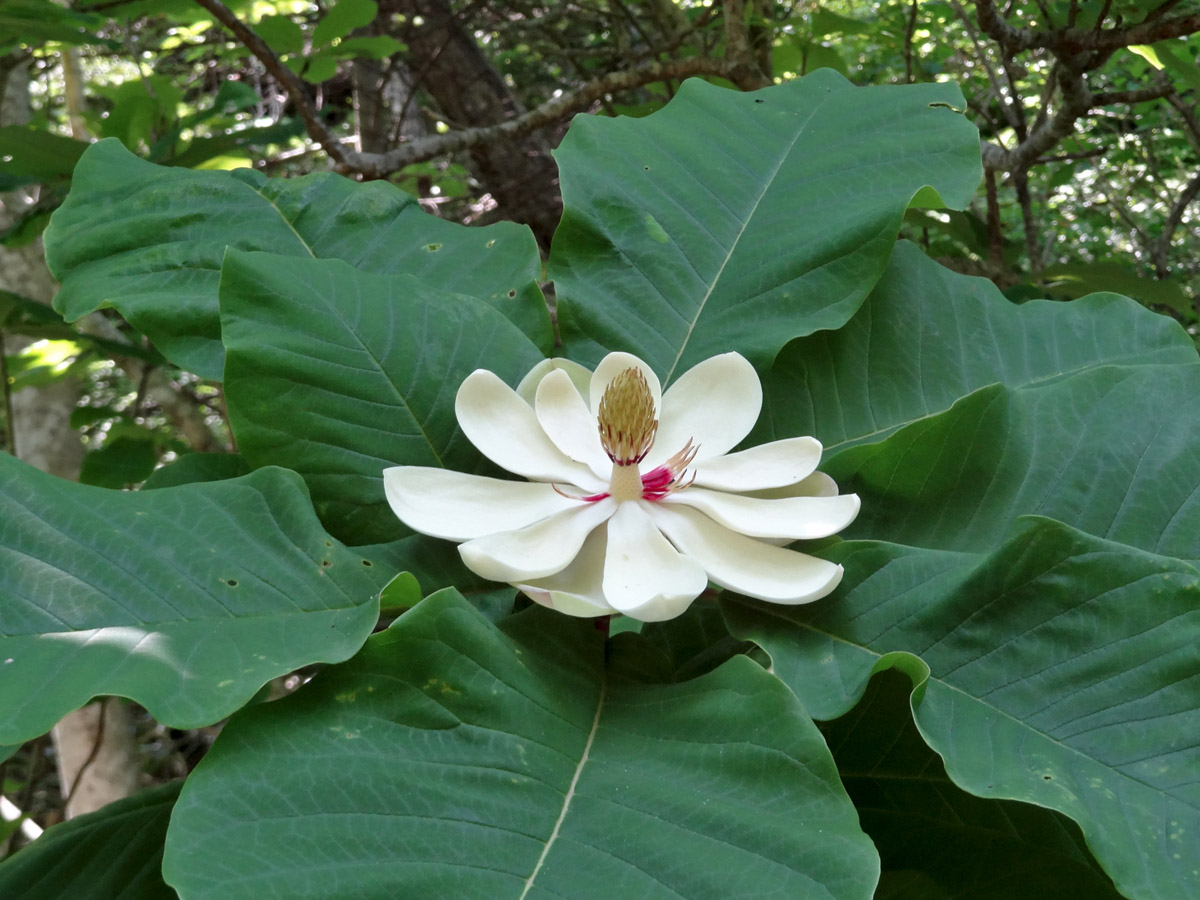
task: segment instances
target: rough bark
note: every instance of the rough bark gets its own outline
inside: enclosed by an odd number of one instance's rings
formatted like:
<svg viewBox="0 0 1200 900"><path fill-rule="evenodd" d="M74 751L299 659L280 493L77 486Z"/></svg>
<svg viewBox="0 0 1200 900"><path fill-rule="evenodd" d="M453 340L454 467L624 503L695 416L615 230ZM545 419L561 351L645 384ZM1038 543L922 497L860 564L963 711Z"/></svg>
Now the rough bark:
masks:
<svg viewBox="0 0 1200 900"><path fill-rule="evenodd" d="M407 61L413 76L453 128L470 128L497 125L515 118L525 111L498 72L488 62L473 39L462 26L445 0L387 0L379 5L385 21L398 14L405 16L396 36L408 45ZM551 155L551 146L543 133L535 132L470 148L469 157L472 172L497 203L499 216L529 225L542 246L546 249L561 216L557 168Z"/></svg>
<svg viewBox="0 0 1200 900"><path fill-rule="evenodd" d="M52 729L62 794L67 801L65 812L66 819L96 810L115 800L132 795L139 787L140 759L134 737L134 724L129 708L118 698L110 697L92 703L64 717Z"/></svg>

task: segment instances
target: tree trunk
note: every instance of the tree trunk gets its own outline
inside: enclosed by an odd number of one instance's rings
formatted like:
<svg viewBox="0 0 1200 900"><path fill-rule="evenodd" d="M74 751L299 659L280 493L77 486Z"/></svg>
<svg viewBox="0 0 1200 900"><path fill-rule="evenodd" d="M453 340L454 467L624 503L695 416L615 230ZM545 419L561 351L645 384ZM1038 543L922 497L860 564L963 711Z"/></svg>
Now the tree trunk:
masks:
<svg viewBox="0 0 1200 900"><path fill-rule="evenodd" d="M399 13L405 18L396 35L408 45L408 65L413 78L433 101L452 128L484 127L506 121L525 111L497 71L493 68L444 0L385 0L380 4L383 21ZM535 133L512 141L479 147L469 151L472 172L497 203L500 216L529 225L543 248L547 249L562 212L557 173L549 142L542 133Z"/></svg>

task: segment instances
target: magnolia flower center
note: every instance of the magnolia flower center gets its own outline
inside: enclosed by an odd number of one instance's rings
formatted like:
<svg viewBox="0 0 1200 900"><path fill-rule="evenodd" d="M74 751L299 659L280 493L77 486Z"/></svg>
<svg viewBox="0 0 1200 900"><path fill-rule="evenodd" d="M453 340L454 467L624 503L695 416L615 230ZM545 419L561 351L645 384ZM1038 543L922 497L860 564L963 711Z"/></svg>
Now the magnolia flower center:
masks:
<svg viewBox="0 0 1200 900"><path fill-rule="evenodd" d="M652 446L659 422L654 417L654 399L643 373L638 368L628 368L620 373L610 382L601 398L598 413L598 428L603 449L617 467L635 466L642 461Z"/></svg>
<svg viewBox="0 0 1200 900"><path fill-rule="evenodd" d="M598 427L602 448L613 463L608 492L583 498L592 501L610 496L620 501L642 498L655 501L692 483L682 481L681 476L696 454L698 448L689 440L686 446L663 464L642 476L638 467L653 445L659 424L655 416L653 395L643 374L638 368L632 367L621 372L610 382L601 398L598 413Z"/></svg>

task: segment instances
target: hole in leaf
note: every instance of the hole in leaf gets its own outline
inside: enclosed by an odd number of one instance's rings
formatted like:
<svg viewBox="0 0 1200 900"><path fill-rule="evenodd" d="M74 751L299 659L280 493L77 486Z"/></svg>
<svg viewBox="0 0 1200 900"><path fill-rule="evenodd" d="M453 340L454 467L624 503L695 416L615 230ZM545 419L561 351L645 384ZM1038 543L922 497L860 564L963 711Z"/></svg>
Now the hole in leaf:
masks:
<svg viewBox="0 0 1200 900"><path fill-rule="evenodd" d="M361 561L361 562L364 567L371 567L373 564L368 560L365 559Z"/></svg>
<svg viewBox="0 0 1200 900"><path fill-rule="evenodd" d="M238 584L238 580L231 578L224 581L230 587L236 587Z"/></svg>
<svg viewBox="0 0 1200 900"><path fill-rule="evenodd" d="M515 289L510 289L508 292L508 296L513 299L516 295Z"/></svg>

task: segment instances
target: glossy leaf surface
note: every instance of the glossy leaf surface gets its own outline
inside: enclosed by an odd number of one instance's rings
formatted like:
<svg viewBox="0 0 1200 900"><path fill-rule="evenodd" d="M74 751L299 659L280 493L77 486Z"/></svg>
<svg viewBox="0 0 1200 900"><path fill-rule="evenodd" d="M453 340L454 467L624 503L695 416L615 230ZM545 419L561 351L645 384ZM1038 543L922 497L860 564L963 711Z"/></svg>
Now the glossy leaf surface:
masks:
<svg viewBox="0 0 1200 900"><path fill-rule="evenodd" d="M382 470L395 464L475 469L481 464L479 453L459 431L454 409L458 385L476 368L488 368L513 385L543 357L534 345L493 307L469 297L444 293L415 278L366 274L337 260L299 260L271 254L229 252L221 282L223 330L227 350L226 391L231 422L242 455L251 466L284 465L300 473L307 481L320 517L335 535L353 544L395 539L405 532L383 497Z"/></svg>
<svg viewBox="0 0 1200 900"><path fill-rule="evenodd" d="M825 744L784 686L751 661L739 657L694 682L668 683L652 648L631 634L614 639L606 665L603 636L590 623L535 609L493 627L452 590L432 596L369 642L361 654L292 697L236 716L189 781L172 820L164 872L186 900L277 897L386 896L524 898L719 898L767 895L869 899L878 864L839 783Z"/></svg>
<svg viewBox="0 0 1200 900"><path fill-rule="evenodd" d="M15 743L47 731L58 718L97 695L114 694L137 700L164 724L192 728L219 720L244 704L267 680L312 662L344 660L360 647L378 616L374 596L390 573L376 573L357 555L332 539L319 526L297 475L275 467L233 480L135 493L118 492L61 481L0 453L0 710L0 743Z"/></svg>
<svg viewBox="0 0 1200 900"><path fill-rule="evenodd" d="M1034 304L1012 307L989 285L944 273L902 247L883 282L851 323L836 334L806 339L780 356L770 420L778 435L811 422L832 448L822 468L864 500L860 518L826 554L846 565L846 579L832 602L793 609L728 606L733 633L763 645L781 676L816 718L839 717L857 703L873 672L896 666L911 677L915 723L956 784L977 796L1023 801L1062 812L1079 823L1087 842L1120 891L1131 897L1170 899L1200 890L1200 866L1187 837L1200 829L1200 669L1193 649L1200 638L1200 449L1193 438L1200 418L1200 366L1190 342L1170 323L1116 297L1097 297L1067 305ZM810 402L782 403L788 385L807 385Z"/></svg>
<svg viewBox="0 0 1200 900"><path fill-rule="evenodd" d="M301 259L333 258L367 272L415 276L443 290L465 293L496 307L548 350L551 326L537 282L541 268L535 241L528 229L508 222L472 229L426 215L413 198L382 180L360 184L330 173L271 180L250 170L219 172L160 167L139 159L113 139L89 147L75 171L71 192L46 231L47 262L62 285L54 307L72 321L100 307L113 306L174 362L205 377L220 381L223 365L217 289L220 267L226 249L261 250Z"/></svg>
<svg viewBox="0 0 1200 900"><path fill-rule="evenodd" d="M167 823L182 782L175 782L139 792L131 797L115 801L99 811L54 826L29 846L0 863L0 896L30 900L115 900L177 900L178 894L162 881L161 866Z"/></svg>
<svg viewBox="0 0 1200 900"><path fill-rule="evenodd" d="M733 348L765 367L788 340L848 321L886 266L905 208L922 187L933 186L941 203L959 209L968 202L981 177L977 131L957 110L965 105L953 84L858 88L826 68L797 81L750 93L731 92L696 79L688 81L665 109L644 119L578 117L556 155L560 166L565 212L551 252L550 270L560 302L560 321L570 355L594 365L604 350L629 350L647 361L667 383L707 357Z"/></svg>

